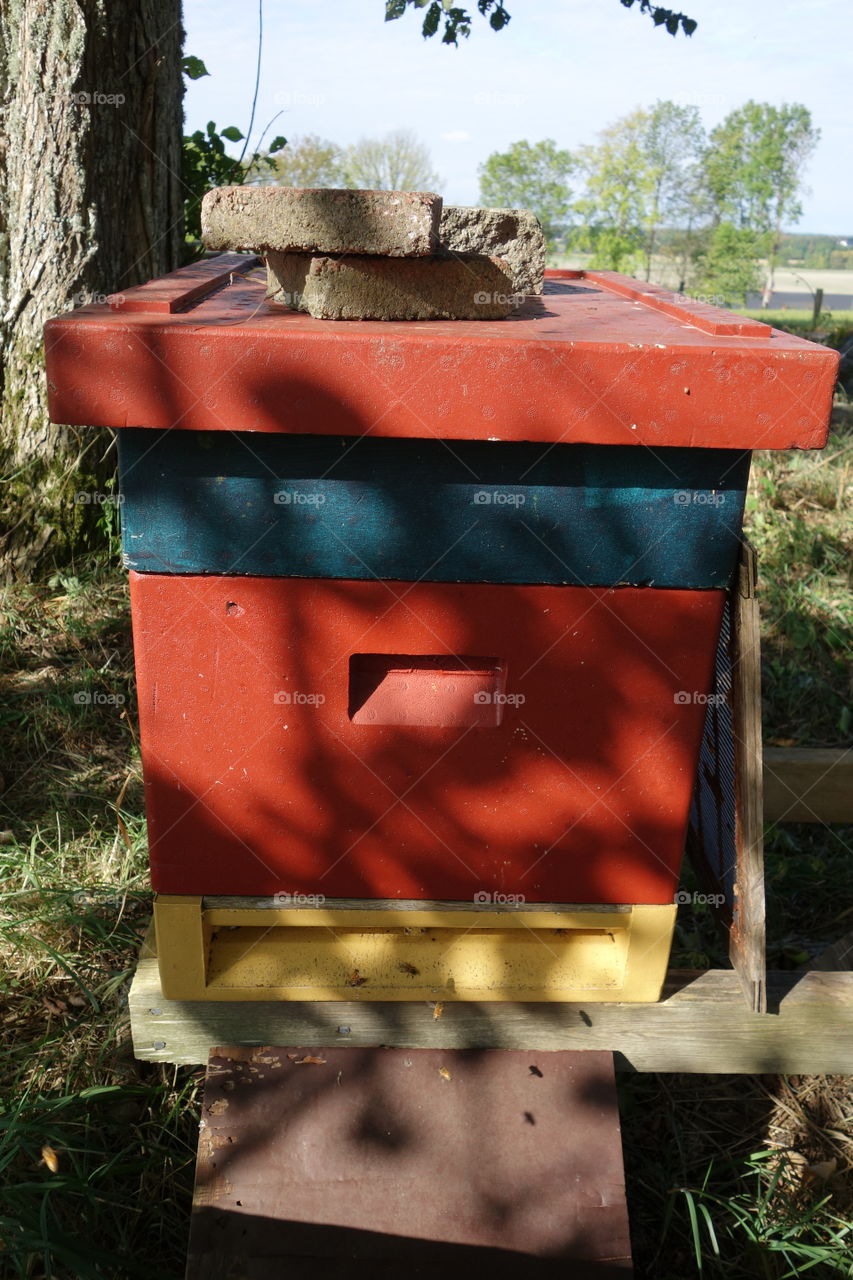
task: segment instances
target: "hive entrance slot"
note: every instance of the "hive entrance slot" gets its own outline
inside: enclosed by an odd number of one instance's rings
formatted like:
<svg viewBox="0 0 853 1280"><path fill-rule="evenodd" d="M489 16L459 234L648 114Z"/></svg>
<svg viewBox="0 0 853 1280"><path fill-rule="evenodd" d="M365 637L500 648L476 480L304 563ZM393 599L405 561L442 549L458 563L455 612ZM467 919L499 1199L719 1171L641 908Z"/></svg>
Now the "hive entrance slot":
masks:
<svg viewBox="0 0 853 1280"><path fill-rule="evenodd" d="M281 906L255 899L157 895L155 917L163 998L182 1000L271 1000L398 1001L414 1000L657 1001L666 971L676 905L528 904L510 908L459 903L356 901L328 901L312 907Z"/></svg>
<svg viewBox="0 0 853 1280"><path fill-rule="evenodd" d="M349 669L349 718L355 725L383 725L494 728L502 723L506 677L505 664L498 658L477 656L378 654L352 654Z"/></svg>
<svg viewBox="0 0 853 1280"><path fill-rule="evenodd" d="M628 931L592 927L587 929L432 927L416 930L391 927L289 926L213 928L206 979L207 998L260 996L265 992L291 999L380 1000L559 999L566 990L618 994L624 984Z"/></svg>

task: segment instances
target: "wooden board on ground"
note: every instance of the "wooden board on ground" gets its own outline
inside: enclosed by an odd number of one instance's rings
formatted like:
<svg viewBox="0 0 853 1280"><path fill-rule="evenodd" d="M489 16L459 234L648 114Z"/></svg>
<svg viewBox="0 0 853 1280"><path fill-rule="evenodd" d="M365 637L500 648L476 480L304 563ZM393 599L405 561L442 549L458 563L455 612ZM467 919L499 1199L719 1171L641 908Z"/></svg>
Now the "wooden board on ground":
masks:
<svg viewBox="0 0 853 1280"><path fill-rule="evenodd" d="M613 1062L610 1054L334 1048L314 1043L286 1048L218 1048L210 1054L201 1121L187 1280L265 1280L290 1266L313 1278L469 1276L473 1266L496 1280L571 1275L576 1280L626 1279L631 1273L630 1244Z"/></svg>
<svg viewBox="0 0 853 1280"><path fill-rule="evenodd" d="M211 1045L337 1043L359 1046L559 1050L576 1049L613 1051L618 1069L712 1073L846 1073L853 1061L853 973L779 972L768 974L768 1014L756 1015L746 1007L738 977L732 971L670 972L661 1002L654 1004L570 1004L462 1003L433 1006L427 1003L311 1002L184 1002L163 1000L155 954L149 945L142 954L128 999L135 1054L143 1060L185 1064L206 1063Z"/></svg>
<svg viewBox="0 0 853 1280"><path fill-rule="evenodd" d="M764 754L764 816L767 821L838 823L853 823L853 748L766 748Z"/></svg>

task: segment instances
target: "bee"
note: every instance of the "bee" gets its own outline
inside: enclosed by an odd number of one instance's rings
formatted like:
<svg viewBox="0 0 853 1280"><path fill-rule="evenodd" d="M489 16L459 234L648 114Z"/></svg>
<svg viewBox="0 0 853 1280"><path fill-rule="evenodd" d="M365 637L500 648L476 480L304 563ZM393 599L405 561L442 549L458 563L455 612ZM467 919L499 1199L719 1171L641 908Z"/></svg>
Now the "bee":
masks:
<svg viewBox="0 0 853 1280"><path fill-rule="evenodd" d="M399 963L399 968L401 972L411 975L416 976L420 973L419 969L410 963L404 961Z"/></svg>
<svg viewBox="0 0 853 1280"><path fill-rule="evenodd" d="M444 1006L442 1002L436 1002L432 1007L434 1020L440 1019L443 1013Z"/></svg>
<svg viewBox="0 0 853 1280"><path fill-rule="evenodd" d="M348 986L353 987L359 987L365 984L369 980L366 978L361 976L358 969L354 969L346 981Z"/></svg>
<svg viewBox="0 0 853 1280"><path fill-rule="evenodd" d="M439 1075L444 1079L450 1081L452 1077L450 1070L442 1065L438 1070Z"/></svg>
<svg viewBox="0 0 853 1280"><path fill-rule="evenodd" d="M59 1168L59 1161L56 1151L51 1147L46 1145L41 1148L42 1159L45 1164L52 1173L57 1173Z"/></svg>

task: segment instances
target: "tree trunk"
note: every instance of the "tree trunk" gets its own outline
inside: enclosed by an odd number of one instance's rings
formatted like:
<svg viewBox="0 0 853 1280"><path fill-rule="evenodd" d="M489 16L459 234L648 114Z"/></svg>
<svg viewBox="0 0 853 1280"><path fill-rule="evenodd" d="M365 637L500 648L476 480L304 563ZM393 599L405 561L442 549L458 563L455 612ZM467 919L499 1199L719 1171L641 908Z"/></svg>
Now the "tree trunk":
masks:
<svg viewBox="0 0 853 1280"><path fill-rule="evenodd" d="M0 411L0 574L6 578L26 573L46 561L60 562L92 536L99 503L75 501L75 494L102 489L113 472L106 433L51 425L47 420L42 327L49 317L178 267L182 239L180 165L182 100L180 0L2 0L0 7L0 99L4 108L0 145Z"/></svg>
<svg viewBox="0 0 853 1280"><path fill-rule="evenodd" d="M775 288L775 267L781 240L781 222L778 220L771 235L768 251L768 269L762 296L762 308L766 309L770 306Z"/></svg>

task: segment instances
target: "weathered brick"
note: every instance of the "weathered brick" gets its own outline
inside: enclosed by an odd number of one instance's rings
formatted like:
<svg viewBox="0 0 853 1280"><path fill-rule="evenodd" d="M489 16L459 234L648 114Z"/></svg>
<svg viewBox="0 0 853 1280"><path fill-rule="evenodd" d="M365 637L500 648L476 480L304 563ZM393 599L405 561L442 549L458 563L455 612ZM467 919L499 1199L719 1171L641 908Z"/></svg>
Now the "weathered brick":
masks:
<svg viewBox="0 0 853 1280"><path fill-rule="evenodd" d="M514 209L490 209L474 207L445 206L442 211L439 233L440 253L474 253L500 257L508 263L513 281L513 291L523 294L542 294L546 252L545 238L538 218L530 211Z"/></svg>
<svg viewBox="0 0 853 1280"><path fill-rule="evenodd" d="M436 251L438 226L442 205L441 197L432 193L240 186L225 186L207 191L202 204L202 233L205 244L211 249L285 252L352 253L402 257L431 255Z"/></svg>
<svg viewBox="0 0 853 1280"><path fill-rule="evenodd" d="M504 261L483 255L405 259L351 256L340 258L271 252L267 254L269 299L307 312L317 318L331 319L416 320L445 319L497 319L506 317L522 299L513 293L511 277Z"/></svg>

